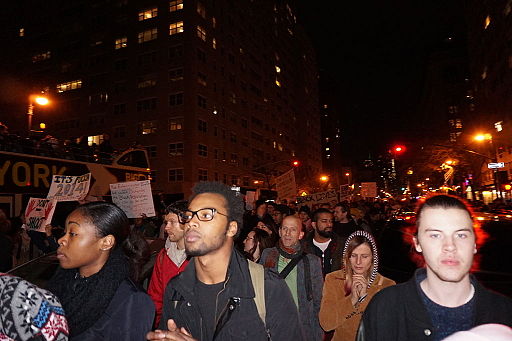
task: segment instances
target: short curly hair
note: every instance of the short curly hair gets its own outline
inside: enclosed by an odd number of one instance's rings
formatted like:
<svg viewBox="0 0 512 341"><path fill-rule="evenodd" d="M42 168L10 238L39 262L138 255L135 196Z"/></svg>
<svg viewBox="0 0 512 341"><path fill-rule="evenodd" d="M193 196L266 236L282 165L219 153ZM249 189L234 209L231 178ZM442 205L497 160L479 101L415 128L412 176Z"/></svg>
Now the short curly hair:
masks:
<svg viewBox="0 0 512 341"><path fill-rule="evenodd" d="M237 192L233 190L228 186L219 182L215 182L204 181L196 183L192 190L192 195L189 200L190 203L197 195L205 193L211 193L218 194L225 198L227 205L228 222L235 221L237 224L237 232L235 236L235 240L238 237L242 228L244 211L244 204L242 199Z"/></svg>

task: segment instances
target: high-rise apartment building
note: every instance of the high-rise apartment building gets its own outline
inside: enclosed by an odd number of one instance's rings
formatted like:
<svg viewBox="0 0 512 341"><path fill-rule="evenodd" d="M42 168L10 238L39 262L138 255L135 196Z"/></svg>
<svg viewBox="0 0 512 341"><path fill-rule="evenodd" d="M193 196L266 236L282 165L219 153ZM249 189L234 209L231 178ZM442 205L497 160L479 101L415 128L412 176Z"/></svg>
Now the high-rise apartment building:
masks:
<svg viewBox="0 0 512 341"><path fill-rule="evenodd" d="M121 148L136 144L146 147L151 158L155 192L188 194L191 186L199 180L213 180L250 187L255 180L282 166L292 159L300 159L303 178L315 178L321 171L321 147L317 68L313 49L297 21L292 7L286 1L220 0L143 0L78 0L49 2L25 1L10 5L18 15L9 21L9 44L11 48L4 60L11 56L10 71L17 70L13 76L28 92L48 89L54 103L47 115L34 116L35 124L44 119L49 132L63 138L89 137L90 141L101 142L102 134L110 134L114 147Z"/></svg>

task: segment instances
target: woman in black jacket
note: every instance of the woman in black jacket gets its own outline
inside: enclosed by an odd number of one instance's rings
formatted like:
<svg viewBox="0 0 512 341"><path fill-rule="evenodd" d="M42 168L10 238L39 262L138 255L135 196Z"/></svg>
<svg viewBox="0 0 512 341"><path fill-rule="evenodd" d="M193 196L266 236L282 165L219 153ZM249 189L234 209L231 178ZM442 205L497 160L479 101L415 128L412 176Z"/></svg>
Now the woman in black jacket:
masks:
<svg viewBox="0 0 512 341"><path fill-rule="evenodd" d="M130 231L128 219L123 211L115 205L107 202L92 202L78 207L66 219L64 236L58 240L57 256L61 267L50 281L49 288L60 300L67 316L71 340L143 340L147 332L151 330L154 314L154 306L149 296L138 288L134 281L137 281L141 266L150 254L146 241L136 233Z"/></svg>

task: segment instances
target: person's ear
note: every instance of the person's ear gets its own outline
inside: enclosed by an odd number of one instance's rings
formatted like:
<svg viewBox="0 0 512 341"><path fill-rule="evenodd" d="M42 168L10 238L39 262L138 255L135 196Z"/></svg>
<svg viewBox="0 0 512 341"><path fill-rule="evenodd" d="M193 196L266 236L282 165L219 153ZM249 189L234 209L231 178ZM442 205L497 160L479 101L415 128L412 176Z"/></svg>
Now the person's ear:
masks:
<svg viewBox="0 0 512 341"><path fill-rule="evenodd" d="M100 239L100 247L102 251L105 251L110 250L114 247L115 243L115 237L112 235L108 235Z"/></svg>
<svg viewBox="0 0 512 341"><path fill-rule="evenodd" d="M299 240L301 240L302 239L304 235L304 231L301 231L299 235Z"/></svg>
<svg viewBox="0 0 512 341"><path fill-rule="evenodd" d="M413 239L414 244L415 248L418 253L421 253L422 251L421 245L419 243L417 236L414 236Z"/></svg>
<svg viewBox="0 0 512 341"><path fill-rule="evenodd" d="M477 252L477 247L475 242L474 247L473 253L476 254Z"/></svg>
<svg viewBox="0 0 512 341"><path fill-rule="evenodd" d="M317 228L317 223L313 221L312 220L311 225L315 231Z"/></svg>
<svg viewBox="0 0 512 341"><path fill-rule="evenodd" d="M228 229L226 235L229 237L234 237L236 234L238 230L238 223L235 221L231 221L228 226Z"/></svg>

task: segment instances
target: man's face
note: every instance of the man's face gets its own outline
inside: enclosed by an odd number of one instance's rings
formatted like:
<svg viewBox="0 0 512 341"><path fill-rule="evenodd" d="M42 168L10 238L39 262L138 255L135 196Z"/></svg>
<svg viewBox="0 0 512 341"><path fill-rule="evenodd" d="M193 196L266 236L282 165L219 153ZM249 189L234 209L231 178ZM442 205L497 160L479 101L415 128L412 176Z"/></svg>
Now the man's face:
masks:
<svg viewBox="0 0 512 341"><path fill-rule="evenodd" d="M265 203L260 205L259 205L256 210L256 214L260 217L263 217L267 212L267 204Z"/></svg>
<svg viewBox="0 0 512 341"><path fill-rule="evenodd" d="M168 235L168 239L172 242L177 242L183 238L184 236L184 225L180 224L178 218L177 214L173 213L168 213L170 214L165 215L165 223L166 221L165 230Z"/></svg>
<svg viewBox="0 0 512 341"><path fill-rule="evenodd" d="M301 221L305 223L306 222L310 219L309 215L306 212L302 211L300 213L299 211L299 216L301 220Z"/></svg>
<svg viewBox="0 0 512 341"><path fill-rule="evenodd" d="M280 211L274 210L273 214L272 212L272 217L276 225L281 225L283 219L283 215Z"/></svg>
<svg viewBox="0 0 512 341"><path fill-rule="evenodd" d="M346 219L347 213L348 212L344 211L342 207L338 206L336 206L334 210L334 217L335 221L343 221Z"/></svg>
<svg viewBox="0 0 512 341"><path fill-rule="evenodd" d="M199 221L196 214L185 226L185 249L188 256L203 256L207 254L211 254L222 248L228 241L228 237L233 237L236 232L236 222L229 223L227 217L221 214L227 215L227 203L225 199L222 195L214 193L203 193L196 196L189 204L189 210L196 211L205 208L215 208L217 211L211 221ZM230 228L232 224L234 224L234 229Z"/></svg>
<svg viewBox="0 0 512 341"><path fill-rule="evenodd" d="M303 236L304 234L302 230L302 224L299 218L292 216L288 216L283 219L281 228L279 230L279 235L284 246L289 247L295 246Z"/></svg>
<svg viewBox="0 0 512 341"><path fill-rule="evenodd" d="M472 264L474 253L476 253L475 235L473 230L472 221L468 213L462 209L452 208L425 208L419 216L419 220L418 235L414 239L415 246L417 251L423 254L426 264L428 278L444 282L452 282L457 283L468 277L468 274Z"/></svg>
<svg viewBox="0 0 512 341"><path fill-rule="evenodd" d="M269 215L273 215L272 214L274 211L274 206L271 204L267 204L267 212Z"/></svg>
<svg viewBox="0 0 512 341"><path fill-rule="evenodd" d="M316 232L321 236L326 238L330 238L332 237L333 215L334 214L328 213L319 213L317 216L317 220L316 222L312 222L312 225Z"/></svg>

